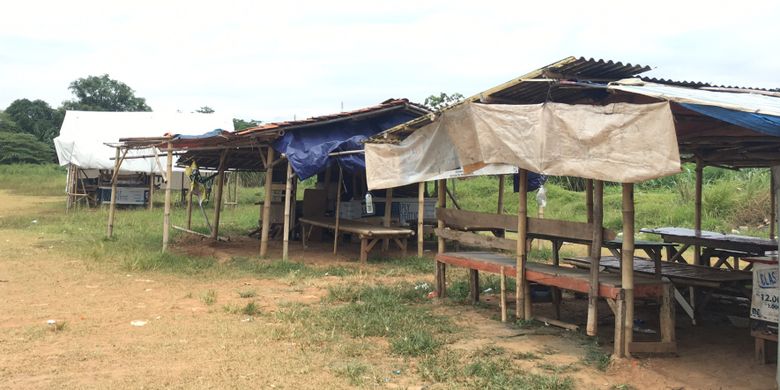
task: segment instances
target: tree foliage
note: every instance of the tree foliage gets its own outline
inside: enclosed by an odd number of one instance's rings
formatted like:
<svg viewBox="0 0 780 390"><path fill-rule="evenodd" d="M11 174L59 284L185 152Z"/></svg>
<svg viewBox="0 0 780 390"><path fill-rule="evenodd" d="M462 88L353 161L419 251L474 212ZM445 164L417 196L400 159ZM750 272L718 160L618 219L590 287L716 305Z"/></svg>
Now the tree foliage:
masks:
<svg viewBox="0 0 780 390"><path fill-rule="evenodd" d="M463 100L464 96L461 94L456 92L456 93L449 94L442 92L437 95L431 95L425 99L423 105L428 108L434 111L439 111L445 108L455 104Z"/></svg>
<svg viewBox="0 0 780 390"><path fill-rule="evenodd" d="M42 100L17 99L6 108L4 114L10 121L6 125L1 124L6 122L0 116L0 131L7 131L11 132L15 131L29 134L35 137L39 141L52 146L52 139L58 135L65 114L60 110L56 110L50 107L49 104Z"/></svg>
<svg viewBox="0 0 780 390"><path fill-rule="evenodd" d="M208 106L203 106L201 107L194 112L199 113L203 113L207 114L214 113L215 111L214 109Z"/></svg>
<svg viewBox="0 0 780 390"><path fill-rule="evenodd" d="M253 127L258 126L263 121L255 120L251 120L247 121L242 119L237 118L233 118L234 128L237 131L242 130Z"/></svg>
<svg viewBox="0 0 780 390"><path fill-rule="evenodd" d="M151 111L151 109L146 103L145 98L135 96L135 91L126 84L117 80L111 79L107 73L101 76L89 76L85 78L80 78L72 82L69 88L77 99L63 102L63 108L67 110L98 111Z"/></svg>
<svg viewBox="0 0 780 390"><path fill-rule="evenodd" d="M4 111L0 111L0 132L9 132L13 133L20 132L19 128L15 121L11 118L9 114Z"/></svg>
<svg viewBox="0 0 780 390"><path fill-rule="evenodd" d="M53 158L52 148L47 144L39 141L33 135L24 133L18 133L0 132L0 164L31 163L36 164L51 163Z"/></svg>

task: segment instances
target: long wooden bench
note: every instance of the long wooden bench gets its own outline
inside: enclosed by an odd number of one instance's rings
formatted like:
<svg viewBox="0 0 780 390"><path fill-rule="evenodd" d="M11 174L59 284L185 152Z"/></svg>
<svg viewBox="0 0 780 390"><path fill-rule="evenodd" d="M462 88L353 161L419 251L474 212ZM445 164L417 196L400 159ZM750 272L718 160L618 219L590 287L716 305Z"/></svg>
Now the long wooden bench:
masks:
<svg viewBox="0 0 780 390"><path fill-rule="evenodd" d="M411 229L392 227L387 227L349 219L340 219L338 226L338 234L345 233L349 233L357 235L361 241L360 256L360 262L365 264L369 253L378 241L385 239L389 239L395 242L405 256L407 247L407 239L415 233ZM302 234L302 243L305 249L307 237L311 230L315 226L336 232L336 222L335 218L323 217L307 217L300 219ZM306 224L309 228L307 232Z"/></svg>
<svg viewBox="0 0 780 390"><path fill-rule="evenodd" d="M561 267L558 251L562 242L591 244L593 235L593 226L585 223L546 219L528 218L527 237L553 241L553 264L526 263L526 279L530 282L553 287L553 302L559 319L560 289L584 293L589 293L591 281L589 271L569 267ZM449 209L437 209L437 218L443 221L444 226L436 229L437 235L442 239L456 241L469 246L510 251L515 251L517 247L516 240L476 233L472 230L514 230L517 226L517 216L482 213ZM469 269L470 294L473 303L479 300L479 271L500 274L503 288L506 276L517 277L516 257L493 252L478 251L470 252L445 252L436 254L436 285L439 296L446 296L446 264ZM660 342L634 342L629 345L630 352L675 352L674 315L671 283L666 279L636 275L634 279L634 297L660 300ZM605 299L615 315L615 340L623 337L623 319L626 313L625 298L620 276L610 272L599 272L598 296ZM501 296L502 321L506 319L507 306L505 292L502 287ZM603 236L605 240L614 240L615 233L604 229Z"/></svg>

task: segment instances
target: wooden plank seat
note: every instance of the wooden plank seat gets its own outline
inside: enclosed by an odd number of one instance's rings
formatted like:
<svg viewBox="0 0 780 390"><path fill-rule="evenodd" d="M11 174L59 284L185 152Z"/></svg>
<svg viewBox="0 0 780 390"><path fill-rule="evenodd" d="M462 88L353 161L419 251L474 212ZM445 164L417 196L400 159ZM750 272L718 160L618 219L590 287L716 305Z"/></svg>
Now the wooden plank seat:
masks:
<svg viewBox="0 0 780 390"><path fill-rule="evenodd" d="M583 269L529 262L526 266L526 277L528 281L544 285L582 293L588 293L590 281L589 272ZM505 276L516 277L516 258L493 252L445 252L436 256L436 261L452 265L500 275L503 267ZM663 296L663 288L668 282L645 276L637 276L635 280L634 293L637 298L659 298ZM601 272L599 276L599 297L617 299L622 288L620 275L609 272Z"/></svg>
<svg viewBox="0 0 780 390"><path fill-rule="evenodd" d="M563 242L590 244L597 232L592 224L547 219L527 218L527 248L532 238L549 240L553 243L552 264L525 262L525 280L529 282L552 287L552 300L555 310L555 322L560 318L561 289L589 294L593 275L587 270L560 266L559 250ZM511 231L517 229L517 216L474 212L439 208L436 212L441 224L435 230L440 239L456 241L474 247L495 249L512 252L517 251L517 240L477 233L474 230L498 230ZM499 274L501 282L501 321L507 321L507 300L505 288L507 276L518 278L517 256L488 251L447 252L445 246L440 243L440 251L436 256L436 290L440 298L446 296L446 265L469 268L470 298L475 304L479 298L479 271ZM672 285L668 279L641 275L634 278L633 297L655 299L660 302L660 340L648 342L631 342L626 346L630 352L647 353L676 353ZM595 293L606 300L615 316L615 340L616 352L622 344L626 315L627 289L623 289L621 276L611 272L598 272L598 287ZM670 246L653 243L640 244L640 249L647 249L660 256L661 249ZM615 233L602 228L601 236L607 241L615 239ZM531 300L526 289L525 299ZM617 248L616 244L612 242L612 247Z"/></svg>
<svg viewBox="0 0 780 390"><path fill-rule="evenodd" d="M365 222L340 218L338 228L338 233L349 233L357 235L361 241L360 258L360 262L366 264L368 254L379 240L386 239L393 240L402 251L406 255L407 241L410 236L414 235L414 231L410 229L397 227L386 227ZM311 231L312 227L318 227L336 232L336 221L335 217L303 217L299 219L301 224L302 234L302 242L305 249L306 247L306 240ZM308 224L308 230L305 228Z"/></svg>

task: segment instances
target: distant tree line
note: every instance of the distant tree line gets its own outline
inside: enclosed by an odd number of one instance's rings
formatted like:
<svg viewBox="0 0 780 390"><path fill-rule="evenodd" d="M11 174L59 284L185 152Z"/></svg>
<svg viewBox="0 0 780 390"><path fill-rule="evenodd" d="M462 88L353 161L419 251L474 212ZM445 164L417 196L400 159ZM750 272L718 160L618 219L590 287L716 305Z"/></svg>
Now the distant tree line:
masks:
<svg viewBox="0 0 780 390"><path fill-rule="evenodd" d="M64 101L59 108L53 108L45 101L38 99L32 100L25 98L15 100L10 105L0 112L0 164L27 163L47 163L56 162L53 141L59 134L66 110L95 111L152 111L145 98L136 96L133 89L123 82L110 78L108 74L100 76L90 76L72 81L68 88L73 95L73 99ZM260 121L250 121L234 118L235 130L256 126ZM212 107L204 106L195 111L203 113L214 113Z"/></svg>

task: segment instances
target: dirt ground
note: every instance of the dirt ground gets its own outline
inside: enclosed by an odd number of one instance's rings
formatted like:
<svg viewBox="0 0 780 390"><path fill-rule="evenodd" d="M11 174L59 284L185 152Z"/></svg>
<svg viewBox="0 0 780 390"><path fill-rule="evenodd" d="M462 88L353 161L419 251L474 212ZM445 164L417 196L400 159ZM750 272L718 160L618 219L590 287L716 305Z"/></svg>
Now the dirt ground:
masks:
<svg viewBox="0 0 780 390"><path fill-rule="evenodd" d="M0 387L5 388L322 388L349 388L347 380L334 374L333 366L340 363L326 350L311 350L274 336L280 324L270 315L282 304L293 302L316 304L332 283L378 283L380 276L354 275L303 280L242 278L211 279L153 272L129 273L103 266L90 259L64 257L56 251L57 237L43 237L17 230L0 230ZM760 366L752 360L753 343L746 329L737 329L716 319L694 328L680 311L678 315L678 356L645 357L615 361L605 373L587 366L565 374L575 379L577 389L609 389L622 384L638 389L774 389L775 365ZM449 346L454 350L470 351L492 344L514 352L553 351L543 357L547 362L563 365L580 361L583 345L571 338L557 335L522 335L496 320L495 297L485 296L487 307L437 304L432 310L450 316L466 333ZM369 387L422 388L426 386L406 360L389 355L379 341L367 354L379 371L386 370L389 380ZM188 245L191 251L224 259L236 256L254 256L258 241L241 239L216 245ZM302 253L298 245L293 245L293 261L355 265L355 245L334 259L324 246ZM41 202L62 201L58 199L19 197L0 192L0 217L35 210ZM243 303L236 291L254 288L262 316L248 317L225 312L223 305ZM564 307L565 320L582 323L585 317L581 300L568 300ZM602 307L601 336L605 350L610 350L612 319L606 304ZM217 303L209 306L200 297L208 290L216 291ZM545 314L549 305L538 303L533 310ZM535 362L515 362L531 371ZM66 326L57 332L48 319ZM135 320L147 321L143 327L131 326ZM404 368L400 376L392 373L397 368Z"/></svg>

